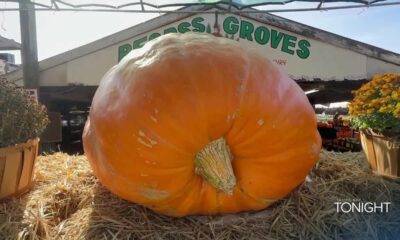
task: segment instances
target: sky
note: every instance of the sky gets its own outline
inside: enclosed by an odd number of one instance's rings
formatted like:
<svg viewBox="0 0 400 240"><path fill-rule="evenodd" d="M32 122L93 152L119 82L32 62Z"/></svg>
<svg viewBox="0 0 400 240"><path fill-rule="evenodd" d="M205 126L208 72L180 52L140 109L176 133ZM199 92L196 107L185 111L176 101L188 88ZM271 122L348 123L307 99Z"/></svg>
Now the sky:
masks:
<svg viewBox="0 0 400 240"><path fill-rule="evenodd" d="M137 13L103 13L81 12L37 12L36 16L38 51L38 58L41 60L83 45L140 23L160 15L161 14ZM324 30L385 49L393 52L400 53L400 5L382 7L353 9L309 12L274 13L274 14ZM20 35L19 16L18 12L0 12L0 35L14 40L20 42ZM316 3L302 3L289 3L288 8L311 7L316 7ZM15 3L0 2L0 9L5 8L18 7ZM16 56L16 62L20 64L20 56L18 51L13 52ZM267 7L270 9L284 8L281 6ZM335 6L331 4L326 4L322 6Z"/></svg>

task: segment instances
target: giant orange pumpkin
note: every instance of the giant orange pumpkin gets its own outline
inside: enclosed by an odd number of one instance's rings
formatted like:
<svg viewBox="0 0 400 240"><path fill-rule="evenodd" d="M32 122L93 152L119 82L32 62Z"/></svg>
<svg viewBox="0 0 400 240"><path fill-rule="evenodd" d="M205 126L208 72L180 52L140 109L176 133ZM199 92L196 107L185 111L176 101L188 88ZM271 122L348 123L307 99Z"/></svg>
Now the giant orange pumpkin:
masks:
<svg viewBox="0 0 400 240"><path fill-rule="evenodd" d="M166 215L179 216L198 214L232 213L241 211L262 209L284 196L304 181L305 177L318 158L321 143L314 112L305 95L296 83L267 59L255 52L241 48L237 42L208 35L187 33L165 35L147 43L143 48L133 51L104 76L94 97L89 118L86 124L83 138L85 151L95 174L104 186L122 198L141 204Z"/></svg>

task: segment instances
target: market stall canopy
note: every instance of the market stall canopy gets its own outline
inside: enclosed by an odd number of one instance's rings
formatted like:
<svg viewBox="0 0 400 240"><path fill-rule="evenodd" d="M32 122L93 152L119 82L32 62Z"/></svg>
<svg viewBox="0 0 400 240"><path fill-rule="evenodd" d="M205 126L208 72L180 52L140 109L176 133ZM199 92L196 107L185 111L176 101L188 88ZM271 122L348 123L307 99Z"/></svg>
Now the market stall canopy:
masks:
<svg viewBox="0 0 400 240"><path fill-rule="evenodd" d="M395 2L387 1L387 3L380 3L387 0L112 0L114 1L106 0L38 0L34 1L30 1L36 6L36 10L61 10L100 11L139 11L143 12L154 11L154 9L164 12L168 9L167 12L172 12L176 9L171 10L170 7L185 7L195 5L222 5L229 6L229 11L252 10L249 8L270 5L285 5L293 2L316 3L315 9L320 9L322 4L338 3L345 8L350 7L345 4L352 3L356 3L361 5L371 7L379 4L384 5L400 4L400 2ZM5 0L8 1L18 2L22 0ZM341 6L334 6L333 8L340 8ZM136 9L131 9L136 7Z"/></svg>
<svg viewBox="0 0 400 240"><path fill-rule="evenodd" d="M274 4L285 4L291 2L321 2L321 0L257 0L159 0L125 1L109 1L103 0L105 1L96 1L96 5L103 4L108 4L113 3L122 5L114 5L115 8L119 8L130 5L145 5L150 6L155 8L159 8L175 6L185 6L199 4L228 4L240 9L258 6ZM95 1L91 0L68 0L60 1L56 0L52 2L57 2L65 4L71 4L77 6L83 6ZM383 0L323 0L322 2L326 3L333 2L350 2L357 3L370 4L376 2L385 1Z"/></svg>
<svg viewBox="0 0 400 240"><path fill-rule="evenodd" d="M21 45L13 40L5 38L1 36L0 37L0 50L17 50L21 49Z"/></svg>
<svg viewBox="0 0 400 240"><path fill-rule="evenodd" d="M258 6L274 4L284 4L292 2L321 2L321 0L299 0L301 1L293 0L144 0L143 3L159 8L173 6L184 6L198 4L228 4L233 6L239 9L241 9ZM324 0L325 3L332 2L353 2L360 3L369 4L380 1L385 1L383 0Z"/></svg>

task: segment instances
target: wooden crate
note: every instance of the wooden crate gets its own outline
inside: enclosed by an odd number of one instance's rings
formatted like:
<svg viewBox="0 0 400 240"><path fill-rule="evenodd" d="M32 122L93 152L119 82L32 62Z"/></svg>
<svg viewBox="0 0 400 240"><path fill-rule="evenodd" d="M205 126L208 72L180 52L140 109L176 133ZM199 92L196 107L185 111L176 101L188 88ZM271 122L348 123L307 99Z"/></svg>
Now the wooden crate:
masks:
<svg viewBox="0 0 400 240"><path fill-rule="evenodd" d="M0 200L14 196L24 193L29 190L32 184L33 171L38 151L39 139L34 139L22 144L18 144L14 146L4 148L0 148Z"/></svg>
<svg viewBox="0 0 400 240"><path fill-rule="evenodd" d="M361 140L364 151L369 163L371 170L375 173L382 175L396 178L400 178L400 137L393 137L391 138L377 135L377 134L366 132L361 132Z"/></svg>

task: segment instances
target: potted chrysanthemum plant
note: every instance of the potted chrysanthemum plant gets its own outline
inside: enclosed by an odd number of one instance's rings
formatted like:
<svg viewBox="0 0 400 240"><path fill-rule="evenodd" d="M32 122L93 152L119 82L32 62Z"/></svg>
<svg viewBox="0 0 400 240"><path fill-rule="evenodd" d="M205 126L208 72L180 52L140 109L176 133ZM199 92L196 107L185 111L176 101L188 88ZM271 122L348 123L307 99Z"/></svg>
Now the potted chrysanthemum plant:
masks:
<svg viewBox="0 0 400 240"><path fill-rule="evenodd" d="M376 75L372 80L365 84L359 89L353 92L354 98L349 105L349 111L352 118L351 123L354 128L360 129L362 145L370 166L373 171L378 174L394 177L400 177L400 74L385 74L381 75Z"/></svg>
<svg viewBox="0 0 400 240"><path fill-rule="evenodd" d="M39 137L46 127L49 121L47 115L46 108L35 101L29 96L25 90L17 86L3 77L0 77L0 200L26 192L32 184L32 174L34 167L35 160L37 156L38 150Z"/></svg>

